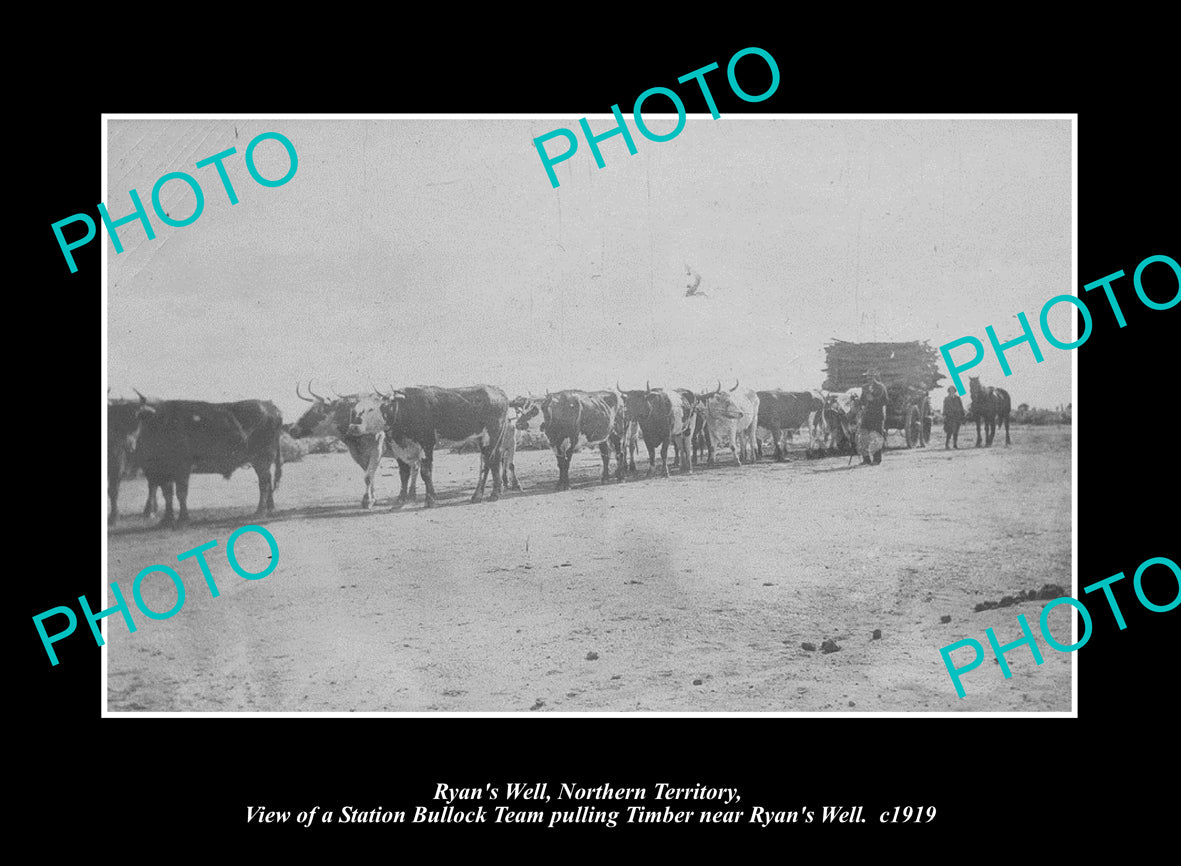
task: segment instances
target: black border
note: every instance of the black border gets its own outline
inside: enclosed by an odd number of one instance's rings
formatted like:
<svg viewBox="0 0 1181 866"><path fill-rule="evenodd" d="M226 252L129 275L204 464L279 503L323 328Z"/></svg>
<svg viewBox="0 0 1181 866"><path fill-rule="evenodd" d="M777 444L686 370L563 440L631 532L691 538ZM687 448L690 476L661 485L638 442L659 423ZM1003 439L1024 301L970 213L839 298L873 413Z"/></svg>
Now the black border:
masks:
<svg viewBox="0 0 1181 866"><path fill-rule="evenodd" d="M49 393L59 393L100 355L96 323L101 312L98 243L78 252L79 275L67 274L48 224L72 213L96 213L101 112L603 112L617 102L625 113L639 91L671 85L695 112L694 91L675 77L717 61L713 91L721 112L1079 112L1079 285L1123 268L1124 329L1115 328L1105 304L1093 303L1095 333L1079 352L1079 585L1126 571L1117 591L1129 628L1117 632L1103 606L1094 604L1095 634L1080 654L1079 720L900 719L110 720L99 723L99 651L83 659L69 641L70 662L50 670L28 616L95 590L96 490L92 488L98 401L88 384L78 388L86 424L51 461L84 491L40 465L29 482L49 493L34 535L47 552L65 547L65 562L33 561L18 665L32 684L33 818L23 829L39 836L70 821L69 848L122 832L175 845L190 829L215 846L228 839L248 850L336 850L353 839L396 841L399 831L446 843L495 839L541 842L537 827L357 826L318 835L289 826L246 827L246 805L299 809L306 804L395 808L424 803L437 781L461 785L540 780L645 785L661 781L740 786L745 799L781 808L861 802L868 816L893 805L935 804L939 820L924 827L817 825L809 828L667 827L567 830L552 839L699 844L704 836L726 843L772 834L800 853L940 840L953 857L972 841L1034 822L1047 833L1065 833L1073 802L1103 800L1102 785L1119 770L1119 814L1141 826L1164 813L1145 767L1168 752L1170 719L1152 711L1169 705L1169 648L1178 613L1150 614L1137 605L1130 586L1134 567L1151 556L1176 556L1170 365L1165 351L1178 311L1150 311L1133 298L1131 272L1149 254L1181 255L1176 244L1178 184L1171 111L1161 103L1176 75L1155 77L1151 49L1132 60L1108 48L1090 55L1055 38L1012 37L973 49L956 40L889 38L865 52L840 29L771 37L763 27L731 40L701 21L691 38L633 27L568 39L565 26L545 20L536 37L484 38L478 43L405 35L387 43L326 31L299 44L254 38L218 60L187 51L180 75L158 54L150 65L88 73L67 66L55 79L57 98L32 113L31 168L21 173L38 215L17 208L23 230L31 232L32 318L57 337L51 359L25 366L50 375ZM737 101L721 79L729 56L752 44L776 57L783 77L776 96L755 106ZM117 40L133 56L145 42Z"/></svg>

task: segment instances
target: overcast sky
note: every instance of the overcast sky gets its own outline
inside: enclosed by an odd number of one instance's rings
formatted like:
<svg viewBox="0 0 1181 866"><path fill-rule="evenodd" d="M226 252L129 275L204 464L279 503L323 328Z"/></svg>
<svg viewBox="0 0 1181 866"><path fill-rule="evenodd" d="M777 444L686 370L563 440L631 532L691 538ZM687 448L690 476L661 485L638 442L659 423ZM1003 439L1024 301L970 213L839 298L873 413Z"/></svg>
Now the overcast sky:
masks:
<svg viewBox="0 0 1181 866"><path fill-rule="evenodd" d="M552 188L531 139L563 125L577 131L578 120L274 120L110 121L107 205L114 219L131 212L128 190L135 187L149 210L152 186L163 173L186 170L202 183L205 211L192 225L173 229L152 216L156 239L147 241L138 223L121 227L122 255L108 244L109 372L113 393L212 400L271 399L291 421L304 409L292 390L297 380L349 392L387 384L498 385L509 393L652 384L696 388L737 378L754 388L818 389L824 378L824 345L828 340L945 342L995 326L1001 340L1018 336L1017 311L1025 311L1035 329L1042 304L1055 294L1072 294L1070 125L1066 120L775 120L727 115L689 120L677 139L657 144L632 131L638 153L630 156L620 135L600 143L607 167L598 170L586 142L556 170L561 187ZM1037 365L1026 345L1009 352L1013 375L1005 379L991 351L975 373L1009 390L1015 402L1049 407L1070 402L1070 353L1052 348L1038 336L1046 361ZM285 134L298 150L298 171L286 185L270 189L252 181L243 160L249 140L268 130ZM193 213L195 197L185 184L174 180L163 187L162 206L176 220ZM254 152L261 175L279 179L289 165L282 145L266 140ZM224 162L240 202L230 206L213 167L195 169L194 162L231 147L238 151ZM1058 339L1069 340L1071 306L1063 304L1049 320ZM686 263L702 276L701 297L686 297ZM654 133L672 130L668 119L650 121ZM605 131L614 120L590 120L592 130Z"/></svg>

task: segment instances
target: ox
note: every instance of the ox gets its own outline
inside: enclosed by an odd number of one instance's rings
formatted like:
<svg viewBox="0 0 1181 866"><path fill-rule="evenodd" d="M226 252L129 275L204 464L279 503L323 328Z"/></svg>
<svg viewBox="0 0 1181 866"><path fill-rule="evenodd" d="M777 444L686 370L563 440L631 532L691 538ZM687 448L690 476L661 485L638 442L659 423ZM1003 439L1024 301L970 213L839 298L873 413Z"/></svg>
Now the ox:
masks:
<svg viewBox="0 0 1181 866"><path fill-rule="evenodd" d="M674 450L677 455L675 462L680 463L680 449L684 448L692 453L688 459L689 471L696 462L696 457L698 449L698 435L703 449L708 443L708 438L705 432L705 423L704 410L700 407L696 395L689 389L670 389L671 393L677 395L681 400L682 412L684 420L684 426L681 436L673 438Z"/></svg>
<svg viewBox="0 0 1181 866"><path fill-rule="evenodd" d="M831 453L851 453L855 450L853 433L848 415L834 403L830 395L827 406L813 412L810 421L812 432L812 446L809 451L819 455Z"/></svg>
<svg viewBox="0 0 1181 866"><path fill-rule="evenodd" d="M686 401L680 393L661 389L651 389L649 382L644 390L622 391L616 383L622 398L625 419L629 426L635 423L642 435L649 454L649 469L645 477L650 477L655 470L655 452L658 445L661 450L661 467L664 477L668 478L667 455L670 444L676 443L678 458L683 472L691 472L690 458L687 437L694 422L692 404Z"/></svg>
<svg viewBox="0 0 1181 866"><path fill-rule="evenodd" d="M790 392L776 389L757 392L758 398L758 425L766 429L771 433L774 446L774 461L785 461L786 444L782 444L782 433L796 430L807 423L812 432L809 450L813 447L818 437L817 418L814 414L823 410L825 402L810 392ZM756 436L756 446L760 458L762 447Z"/></svg>
<svg viewBox="0 0 1181 866"><path fill-rule="evenodd" d="M518 434L529 429L531 421L541 413L540 401L530 396L518 396L509 402L509 407L502 439L502 453L501 462L502 482L504 489L521 490L515 471L515 453Z"/></svg>
<svg viewBox="0 0 1181 866"><path fill-rule="evenodd" d="M735 384L728 392L722 390L719 382L716 391L704 395L703 400L710 436L715 449L719 449L729 443L738 465L743 465L739 447L751 461L756 459L756 435L760 398L754 390L740 388L737 380Z"/></svg>
<svg viewBox="0 0 1181 866"><path fill-rule="evenodd" d="M163 490L166 508L160 525L169 525L174 521L172 498L174 484L179 505L178 523L188 520L187 501L189 478L192 473L216 473L228 479L235 470L246 464L252 465L258 478L259 502L255 517L274 512L273 492L283 476L280 440L283 424L281 412L269 401L250 400L225 403L212 403L182 400L150 402L141 394L141 430L135 451L136 461L142 468L149 484L149 499L157 486Z"/></svg>
<svg viewBox="0 0 1181 866"><path fill-rule="evenodd" d="M134 461L136 447L142 424L140 414L143 400L128 400L116 399L108 402L108 493L110 502L109 525L116 525L118 515L117 500L123 474ZM145 518L155 510L154 486L149 485L149 492L144 512Z"/></svg>
<svg viewBox="0 0 1181 866"><path fill-rule="evenodd" d="M493 486L489 501L498 501L501 490L500 466L509 402L503 391L493 386L479 385L454 389L431 386L398 389L387 395L362 399L353 407L349 435L385 433L386 439L399 461L403 493L398 500L398 505L405 501L404 493L412 462L417 457L426 489L425 507L433 507L436 501L433 479L433 453L437 445L477 441L481 450L480 478L470 502L480 502L483 498L488 473L492 472Z"/></svg>
<svg viewBox="0 0 1181 866"><path fill-rule="evenodd" d="M371 509L377 502L375 482L383 456L396 456L383 432L355 436L347 434L353 408L365 395L338 396L332 401L314 393L309 382L308 390L312 397L305 397L296 384L296 393L299 398L312 404L288 432L295 439L311 436L330 436L338 438L346 445L352 458L364 471L365 490L361 503L362 508ZM416 485L419 466L416 458L410 461L402 477L409 480L409 498L412 502L416 497ZM401 495L405 501L407 492L404 479ZM399 460L400 470L404 461Z"/></svg>
<svg viewBox="0 0 1181 866"><path fill-rule="evenodd" d="M707 455L707 464L712 465L714 461L713 454L713 445L708 428L705 404L708 394L698 395L688 389L676 389L683 399L688 401L693 413L693 425L691 437L692 445L691 465L699 465L701 457Z"/></svg>
<svg viewBox="0 0 1181 866"><path fill-rule="evenodd" d="M569 467L573 454L582 447L599 445L603 466L601 481L605 484L609 478L610 448L614 447L617 460L616 480L623 480L625 460L623 452L624 414L620 395L612 391L595 391L566 390L547 395L541 406L544 419L544 430L557 459L559 468L558 490L570 490Z"/></svg>

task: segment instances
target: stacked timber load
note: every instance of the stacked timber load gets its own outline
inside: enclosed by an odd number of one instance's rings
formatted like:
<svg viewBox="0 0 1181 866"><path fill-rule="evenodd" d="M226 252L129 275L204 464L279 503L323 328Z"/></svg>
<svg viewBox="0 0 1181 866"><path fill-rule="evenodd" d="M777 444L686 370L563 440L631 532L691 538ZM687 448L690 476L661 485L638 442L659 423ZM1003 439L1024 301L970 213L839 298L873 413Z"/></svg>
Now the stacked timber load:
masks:
<svg viewBox="0 0 1181 866"><path fill-rule="evenodd" d="M825 370L826 378L821 388L828 391L845 391L865 385L866 370L875 372L880 381L889 386L901 386L923 392L933 391L944 377L938 370L938 352L925 341L890 343L885 342L863 343L852 343L833 338L833 342L825 347L827 364Z"/></svg>

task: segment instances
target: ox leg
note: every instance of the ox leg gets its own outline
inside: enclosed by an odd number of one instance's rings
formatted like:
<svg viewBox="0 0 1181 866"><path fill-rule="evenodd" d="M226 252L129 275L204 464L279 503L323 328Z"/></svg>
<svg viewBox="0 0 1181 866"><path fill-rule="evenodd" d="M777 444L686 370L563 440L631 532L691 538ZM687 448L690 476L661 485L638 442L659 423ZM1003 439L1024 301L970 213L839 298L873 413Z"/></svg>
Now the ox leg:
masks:
<svg viewBox="0 0 1181 866"><path fill-rule="evenodd" d="M663 477L668 478L669 474L667 463L667 459L669 447L669 439L667 438L661 443L661 464Z"/></svg>
<svg viewBox="0 0 1181 866"><path fill-rule="evenodd" d="M975 447L982 447L981 428L982 422L980 418L977 418L975 424L976 422L976 428L977 436L976 440Z"/></svg>
<svg viewBox="0 0 1181 866"><path fill-rule="evenodd" d="M109 483L108 491L110 507L108 518L108 526L114 526L117 522L117 504L119 479L117 478Z"/></svg>
<svg viewBox="0 0 1181 866"><path fill-rule="evenodd" d="M188 473L179 475L175 480L175 486L178 505L177 525L182 525L187 523L189 519L187 504L187 499L190 475Z"/></svg>
<svg viewBox="0 0 1181 866"><path fill-rule="evenodd" d="M690 452L689 434L682 432L680 439L681 443L680 448L680 459L678 462L682 472L688 474L692 474L692 464Z"/></svg>
<svg viewBox="0 0 1181 866"><path fill-rule="evenodd" d="M367 510L372 508L376 503L376 496L375 483L382 456L382 446L379 442L366 465L364 478L365 490L361 503L362 508Z"/></svg>
<svg viewBox="0 0 1181 866"><path fill-rule="evenodd" d="M470 502L478 502L482 500L488 475L491 473L493 484L493 489L488 501L498 501L501 490L501 451L499 443L486 447L482 449L481 466L481 473L477 488L472 497Z"/></svg>
<svg viewBox="0 0 1181 866"><path fill-rule="evenodd" d="M258 478L259 494L259 502L255 512L256 518L274 511L272 479L269 462L253 465ZM178 481L178 499L180 486Z"/></svg>
<svg viewBox="0 0 1181 866"><path fill-rule="evenodd" d="M173 506L173 494L174 486L172 480L165 480L159 483L164 501L165 511L158 526L170 526L175 522L175 518Z"/></svg>
<svg viewBox="0 0 1181 866"><path fill-rule="evenodd" d="M478 482L475 490L469 502L476 503L482 501L484 493L487 478L490 471L492 471L490 456L487 448L481 449L480 472Z"/></svg>
<svg viewBox="0 0 1181 866"><path fill-rule="evenodd" d="M400 491L398 496L395 501L394 508L399 507L407 501L408 495L407 489L411 478L412 466L398 459L396 460L399 471L400 481ZM415 476L418 469L414 468Z"/></svg>
<svg viewBox="0 0 1181 866"><path fill-rule="evenodd" d="M707 429L705 435L705 441L707 453L707 465L712 467L715 463L715 460L713 438Z"/></svg>
<svg viewBox="0 0 1181 866"><path fill-rule="evenodd" d="M610 447L608 442L604 441L599 446L601 456L602 464L601 483L605 484L609 481L610 475L609 469L610 455Z"/></svg>
<svg viewBox="0 0 1181 866"><path fill-rule="evenodd" d="M148 494L142 514L143 518L147 519L158 510L156 498L156 492L158 484L149 480L148 485Z"/></svg>
<svg viewBox="0 0 1181 866"><path fill-rule="evenodd" d="M506 460L499 443L491 449L492 467L491 471L493 484L493 489L489 497L489 501L494 502L500 498L501 492L506 488L502 483L501 475L503 468L502 463Z"/></svg>
<svg viewBox="0 0 1181 866"><path fill-rule="evenodd" d="M556 451L556 455L559 471L559 478L557 484L557 490L562 491L569 490L570 486L568 469L569 470L570 457L564 446L560 445Z"/></svg>
<svg viewBox="0 0 1181 866"><path fill-rule="evenodd" d="M1004 416L1005 438L1005 445L1007 446L1011 445L1010 432L1010 420L1008 415Z"/></svg>
<svg viewBox="0 0 1181 866"><path fill-rule="evenodd" d="M423 453L420 462L420 472L423 479L426 492L424 506L428 508L435 506L435 489L433 483L433 444L423 448Z"/></svg>
<svg viewBox="0 0 1181 866"><path fill-rule="evenodd" d="M254 516L259 517L266 514L273 514L275 509L275 487L270 478L270 460L265 463L258 463L254 464L254 470L259 478L259 506L254 511Z"/></svg>

